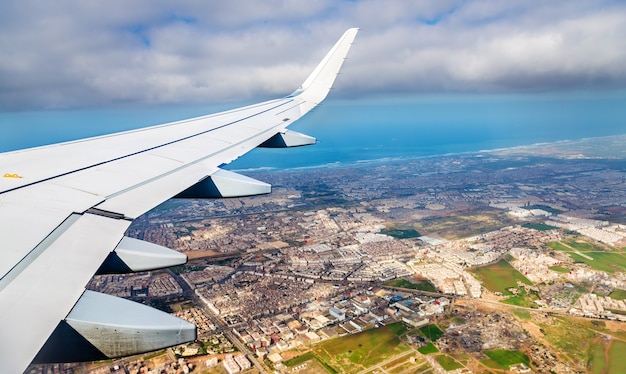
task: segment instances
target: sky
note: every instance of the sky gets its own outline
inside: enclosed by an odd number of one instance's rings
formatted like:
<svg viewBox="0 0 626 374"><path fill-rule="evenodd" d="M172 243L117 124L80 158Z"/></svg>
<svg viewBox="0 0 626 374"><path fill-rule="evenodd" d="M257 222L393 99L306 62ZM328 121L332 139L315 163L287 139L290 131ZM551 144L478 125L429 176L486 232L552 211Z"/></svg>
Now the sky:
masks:
<svg viewBox="0 0 626 374"><path fill-rule="evenodd" d="M362 123L392 118L400 131L417 124L410 119L419 117L421 126L443 123L453 129L465 118L470 123L519 126L520 119L548 124L544 114L556 122L578 121L578 127L596 127L599 135L626 132L626 51L626 2L619 0L420 0L323 0L306 2L293 0L175 1L152 0L148 1L8 0L0 3L0 127L0 151L48 143L160 123L286 95L295 89L347 28L362 28L329 98L328 111L313 120L344 119L350 131L355 129L357 116ZM607 118L601 124L591 122L596 114ZM589 129L580 136L596 134Z"/></svg>

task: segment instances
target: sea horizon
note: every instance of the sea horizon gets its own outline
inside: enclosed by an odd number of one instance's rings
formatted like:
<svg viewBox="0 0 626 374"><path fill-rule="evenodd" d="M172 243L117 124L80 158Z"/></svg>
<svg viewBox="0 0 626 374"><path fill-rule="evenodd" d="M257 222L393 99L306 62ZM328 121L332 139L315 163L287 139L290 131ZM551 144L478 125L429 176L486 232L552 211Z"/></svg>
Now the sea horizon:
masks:
<svg viewBox="0 0 626 374"><path fill-rule="evenodd" d="M440 153L425 155L414 155L358 160L352 162L342 161L337 161L320 164L314 164L303 166L288 167L274 166L265 166L241 168L234 168L231 166L240 164L235 162L227 165L227 169L237 172L261 173L266 172L295 172L311 170L347 168L382 164L443 157L468 156L504 152L518 150L526 150L530 151L534 148L555 145L567 145L589 141L622 137L626 137L626 131L625 133L612 135L592 137L588 137L577 139L566 139L547 142L542 142L489 149L472 150L456 152ZM277 160L281 160L278 156L273 158Z"/></svg>
<svg viewBox="0 0 626 374"><path fill-rule="evenodd" d="M468 153L616 135L626 134L626 108L621 105L626 97L625 90L608 94L584 95L580 93L532 95L511 94L507 95L458 95L449 97L423 96L395 98L330 99L288 128L313 136L318 140L317 145L288 149L255 149L226 166L227 169L244 171L297 170L351 166L405 159ZM103 135L177 121L218 112L230 108L202 106L171 106L16 112L0 112L0 152L4 152Z"/></svg>

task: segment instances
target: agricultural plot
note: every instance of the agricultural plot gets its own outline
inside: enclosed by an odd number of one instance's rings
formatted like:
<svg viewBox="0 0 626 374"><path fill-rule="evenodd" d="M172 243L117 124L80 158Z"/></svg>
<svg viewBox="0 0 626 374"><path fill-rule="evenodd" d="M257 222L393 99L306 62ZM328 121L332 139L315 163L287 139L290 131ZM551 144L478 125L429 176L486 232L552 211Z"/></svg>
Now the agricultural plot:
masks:
<svg viewBox="0 0 626 374"><path fill-rule="evenodd" d="M410 289L420 290L430 292L437 292L437 290L432 283L427 280L419 280L411 281L404 279L395 279L385 284L386 286L403 288Z"/></svg>
<svg viewBox="0 0 626 374"><path fill-rule="evenodd" d="M543 223L526 223L522 225L522 227L527 228L533 229L539 231L546 231L555 229L559 229L557 227L548 225Z"/></svg>
<svg viewBox="0 0 626 374"><path fill-rule="evenodd" d="M393 322L395 323L388 324L387 327L388 328L392 331L398 336L400 336L409 331L407 327L404 323L400 322Z"/></svg>
<svg viewBox="0 0 626 374"><path fill-rule="evenodd" d="M419 348L418 349L419 352L425 355L439 352L439 351L436 346L435 346L431 343L426 344L426 345Z"/></svg>
<svg viewBox="0 0 626 374"><path fill-rule="evenodd" d="M418 237L422 235L419 232L414 229L410 228L405 229L399 228L387 228L382 230L381 229L380 233L383 234L399 239L417 238Z"/></svg>
<svg viewBox="0 0 626 374"><path fill-rule="evenodd" d="M305 362L314 359L316 359L315 355L311 352L308 352L290 359L283 362L287 367L291 367L303 364Z"/></svg>
<svg viewBox="0 0 626 374"><path fill-rule="evenodd" d="M419 330L423 335L429 339L434 342L435 341L445 333L436 325L434 324L430 324L420 328Z"/></svg>
<svg viewBox="0 0 626 374"><path fill-rule="evenodd" d="M491 361L496 364L500 367L506 369L513 365L522 363L528 366L530 365L530 360L528 356L523 353L519 351L515 351L500 349L490 350L484 351L484 354L488 356Z"/></svg>
<svg viewBox="0 0 626 374"><path fill-rule="evenodd" d="M600 338L597 338L592 340L592 341L588 354L587 371L594 374L613 373L626 373L626 342L619 340L615 340L607 341Z"/></svg>
<svg viewBox="0 0 626 374"><path fill-rule="evenodd" d="M387 327L382 327L320 343L312 351L320 361L337 372L346 373L351 373L356 372L377 364L410 349L410 347L401 342L394 330Z"/></svg>
<svg viewBox="0 0 626 374"><path fill-rule="evenodd" d="M603 248L597 247L590 243L580 240L570 239L559 242L554 242L548 244L552 249L565 252L576 262L585 263L593 269L610 273L626 271L626 254L622 251L605 251Z"/></svg>
<svg viewBox="0 0 626 374"><path fill-rule="evenodd" d="M562 359L580 367L585 367L588 360L588 354L593 340L598 337L597 333L593 331L585 325L588 321L565 317L552 317L549 323L538 323L544 334L545 339L555 348L562 353Z"/></svg>
<svg viewBox="0 0 626 374"><path fill-rule="evenodd" d="M590 373L597 374L601 374L606 372L606 348L602 341L598 341L598 339L594 339L589 351L589 357L587 365L587 369Z"/></svg>
<svg viewBox="0 0 626 374"><path fill-rule="evenodd" d="M385 372L391 374L398 374L405 373L409 372L414 373L426 372L431 370L430 367L424 358L413 356L415 355L408 355L395 360L382 366Z"/></svg>
<svg viewBox="0 0 626 374"><path fill-rule="evenodd" d="M625 300L626 298L626 290L618 289L614 289L609 295L612 299L617 300Z"/></svg>
<svg viewBox="0 0 626 374"><path fill-rule="evenodd" d="M499 229L515 223L505 212L494 209L483 209L479 211L470 212L466 215L438 217L423 219L412 224L416 230L424 235L436 235L451 240L477 235Z"/></svg>
<svg viewBox="0 0 626 374"><path fill-rule="evenodd" d="M529 311L525 310L518 309L514 309L513 308L512 313L521 319L526 321L531 320L531 315Z"/></svg>
<svg viewBox="0 0 626 374"><path fill-rule="evenodd" d="M626 342L619 340L613 340L609 348L609 361L607 367L607 373L626 373Z"/></svg>
<svg viewBox="0 0 626 374"><path fill-rule="evenodd" d="M537 305L528 295L524 294L520 294L522 295L513 296L501 301L502 303L512 305L528 308L537 308Z"/></svg>
<svg viewBox="0 0 626 374"><path fill-rule="evenodd" d="M463 368L463 365L462 365L452 357L445 354L442 354L438 356L437 355L436 359L439 364L447 371L450 371L458 369Z"/></svg>
<svg viewBox="0 0 626 374"><path fill-rule="evenodd" d="M474 272L479 280L482 282L483 286L493 292L499 292L505 295L514 296L508 289L511 288L517 288L517 283L518 281L528 285L533 284L505 260L501 260L496 263L474 269Z"/></svg>
<svg viewBox="0 0 626 374"><path fill-rule="evenodd" d="M569 247L559 242L552 242L547 244L549 245L547 246L555 250L568 252L573 250Z"/></svg>

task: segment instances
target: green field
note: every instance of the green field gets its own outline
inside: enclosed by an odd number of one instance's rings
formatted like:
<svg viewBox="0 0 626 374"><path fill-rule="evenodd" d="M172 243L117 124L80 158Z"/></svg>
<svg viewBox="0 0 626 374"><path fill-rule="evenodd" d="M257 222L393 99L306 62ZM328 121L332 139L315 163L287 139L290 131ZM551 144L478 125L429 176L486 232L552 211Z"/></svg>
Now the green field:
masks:
<svg viewBox="0 0 626 374"><path fill-rule="evenodd" d="M546 231L550 230L557 229L557 227L548 225L543 223L526 223L522 225L522 227L527 228L533 229L539 231Z"/></svg>
<svg viewBox="0 0 626 374"><path fill-rule="evenodd" d="M609 273L613 273L617 271L622 272L626 271L626 258L621 253L603 252L588 252L584 254L594 259L592 260L571 252L567 254L577 262L581 262L587 264L593 269Z"/></svg>
<svg viewBox="0 0 626 374"><path fill-rule="evenodd" d="M386 286L411 289L426 291L429 292L438 292L434 285L427 280L419 280L411 281L404 279L395 279L385 284Z"/></svg>
<svg viewBox="0 0 626 374"><path fill-rule="evenodd" d="M511 292L506 289L511 288L517 288L517 280L528 285L532 284L531 282L505 260L501 260L496 263L474 269L474 271L477 277L487 289L493 292L499 292L505 295L514 296Z"/></svg>
<svg viewBox="0 0 626 374"><path fill-rule="evenodd" d="M618 289L614 289L609 295L612 299L617 300L625 300L626 298L626 290Z"/></svg>
<svg viewBox="0 0 626 374"><path fill-rule="evenodd" d="M419 330L423 335L432 341L435 341L441 337L444 333L437 325L433 324L429 324L429 325L421 327Z"/></svg>
<svg viewBox="0 0 626 374"><path fill-rule="evenodd" d="M589 357L587 365L587 370L594 374L601 374L606 372L606 364L607 364L605 355L606 353L606 348L602 341L598 341L597 340L591 345L589 353Z"/></svg>
<svg viewBox="0 0 626 374"><path fill-rule="evenodd" d="M609 360L607 373L626 373L626 342L618 340L613 340L609 348Z"/></svg>
<svg viewBox="0 0 626 374"><path fill-rule="evenodd" d="M308 352L301 355L285 361L282 363L288 367L291 367L299 365L305 362L313 359L317 359L315 355L311 352Z"/></svg>
<svg viewBox="0 0 626 374"><path fill-rule="evenodd" d="M388 324L387 327L388 328L392 331L398 336L400 336L407 332L408 330L407 326L402 322L393 322L395 323Z"/></svg>
<svg viewBox="0 0 626 374"><path fill-rule="evenodd" d="M514 314L518 317L523 320L531 320L531 315L529 311L525 310L517 309L513 309L512 312Z"/></svg>
<svg viewBox="0 0 626 374"><path fill-rule="evenodd" d="M436 346L433 345L435 344L429 343L428 344L422 347L418 348L418 351L423 354L430 354L439 352L439 351Z"/></svg>
<svg viewBox="0 0 626 374"><path fill-rule="evenodd" d="M416 230L411 228L409 229L389 228L387 228L380 231L380 234L391 236L395 238L401 239L416 238L421 236L421 234Z"/></svg>
<svg viewBox="0 0 626 374"><path fill-rule="evenodd" d="M562 352L561 361L585 368L590 373L626 373L626 332L610 328L605 321L567 317L553 316L548 321L537 323L549 344ZM607 339L607 335L613 338Z"/></svg>
<svg viewBox="0 0 626 374"><path fill-rule="evenodd" d="M626 342L619 340L613 340L608 343L600 339L595 339L589 350L587 366L588 371L593 374L614 373L626 373ZM607 343L608 345L608 352L607 349Z"/></svg>
<svg viewBox="0 0 626 374"><path fill-rule="evenodd" d="M577 239L569 239L559 242L552 242L547 245L555 250L567 252L570 257L576 262L585 263L593 269L610 273L626 271L626 257L624 251L605 251L602 247L597 247L588 242Z"/></svg>
<svg viewBox="0 0 626 374"><path fill-rule="evenodd" d="M439 363L446 371L450 371L458 369L463 368L463 365L462 365L457 361L453 358L445 354L441 354L436 357L436 358Z"/></svg>
<svg viewBox="0 0 626 374"><path fill-rule="evenodd" d="M523 353L519 351L513 351L501 349L496 349L494 350L490 350L484 351L484 354L488 356L491 360L499 365L503 368L508 369L512 365L523 363L529 366L530 364L530 360L528 356Z"/></svg>
<svg viewBox="0 0 626 374"><path fill-rule="evenodd" d="M543 333L546 340L552 345L563 352L563 359L571 362L578 366L585 367L588 360L588 353L591 346L591 342L599 335L589 328L588 321L565 317L552 317L549 323L538 323Z"/></svg>
<svg viewBox="0 0 626 374"><path fill-rule="evenodd" d="M429 366L423 358L418 358L414 356L406 357L408 356L404 356L387 363L381 367L383 373L389 374L418 373L420 372L420 368L423 370L428 370ZM368 372L372 374L376 372L381 372L380 370L376 370Z"/></svg>
<svg viewBox="0 0 626 374"><path fill-rule="evenodd" d="M595 251L603 251L603 248L597 247L587 241L576 238L569 238L571 239L566 239L562 241L562 243L569 247L582 252Z"/></svg>
<svg viewBox="0 0 626 374"><path fill-rule="evenodd" d="M357 334L350 335L320 343L313 348L313 352L321 362L337 372L346 373L351 373L356 372L377 364L411 348L400 341L393 329L385 326L380 328L368 330Z"/></svg>
<svg viewBox="0 0 626 374"><path fill-rule="evenodd" d="M512 305L529 308L537 308L538 306L526 295L519 295L515 296L512 296L500 302L507 304Z"/></svg>

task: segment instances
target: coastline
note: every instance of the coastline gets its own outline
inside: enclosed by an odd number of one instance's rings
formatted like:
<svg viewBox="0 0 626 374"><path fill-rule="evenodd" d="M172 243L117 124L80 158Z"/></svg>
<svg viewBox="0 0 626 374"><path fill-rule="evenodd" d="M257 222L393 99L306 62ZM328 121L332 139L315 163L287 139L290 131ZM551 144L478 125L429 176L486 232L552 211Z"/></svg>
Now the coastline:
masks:
<svg viewBox="0 0 626 374"><path fill-rule="evenodd" d="M554 157L558 151L560 158L594 158L612 158L619 159L626 158L626 133L623 134L575 139L558 140L553 142L539 142L530 144L498 148L425 155L388 157L350 161L340 161L328 162L321 164L293 167L267 166L244 168L232 168L231 171L247 173L282 172L299 172L309 170L315 170L349 168L379 165L389 163L447 157L491 155L510 155L514 154L530 156L535 155L545 155L548 150ZM611 156L606 154L599 155L602 149L596 148L609 140L623 142L625 146L622 155ZM571 152L578 152L579 147L586 147L586 154L578 153L572 156ZM574 150L566 149L573 146Z"/></svg>

